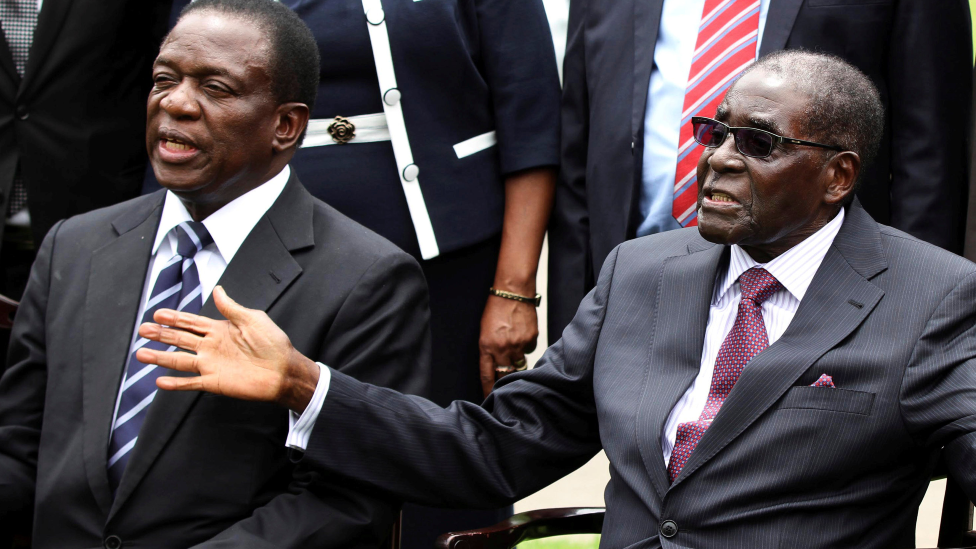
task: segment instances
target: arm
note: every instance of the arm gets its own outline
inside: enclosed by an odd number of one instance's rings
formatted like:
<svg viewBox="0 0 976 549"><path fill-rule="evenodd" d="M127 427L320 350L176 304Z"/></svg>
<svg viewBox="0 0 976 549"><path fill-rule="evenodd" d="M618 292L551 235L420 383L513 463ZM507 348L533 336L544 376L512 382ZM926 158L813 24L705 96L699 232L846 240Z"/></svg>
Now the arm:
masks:
<svg viewBox="0 0 976 549"><path fill-rule="evenodd" d="M588 160L589 112L584 43L584 25L587 0L571 0L570 5L566 52L563 67L564 86L561 110L561 138L560 171L554 198L554 206L549 227L548 333L550 341L557 340L574 315L580 301L593 284L589 228L589 217L586 193L586 172Z"/></svg>
<svg viewBox="0 0 976 549"><path fill-rule="evenodd" d="M349 482L417 503L457 506L498 506L529 494L579 467L600 449L599 430L593 387L593 369L616 259L616 251L607 260L597 288L587 296L563 338L549 349L535 369L505 377L481 407L458 401L445 410L419 397L405 396L388 389L363 384L338 372L333 372L328 396L302 462L340 482ZM140 350L140 360L179 370L202 373L200 377L162 378L156 382L164 389L211 391L234 397L281 401L283 397L267 394L261 386L235 381L251 377L251 370L267 370L283 389L296 384L281 381L296 372L311 371L303 361L309 361L280 342L283 335L271 338L279 343L265 347L250 347L233 342L232 329L271 335L277 329L262 313L243 309L215 289L215 303L229 321L217 321L173 311L157 311L155 320L202 335L151 324L141 326L140 335L195 351L196 355Z"/></svg>
<svg viewBox="0 0 976 549"><path fill-rule="evenodd" d="M891 37L888 67L888 87L890 91L889 127L891 132L891 225L953 252L961 253L966 210L967 176L967 137L972 85L972 41L969 7L965 0L945 0L922 2L898 2Z"/></svg>
<svg viewBox="0 0 976 549"><path fill-rule="evenodd" d="M378 384L408 393L425 393L429 380L429 349L428 314L426 285L419 266L404 253L381 257L366 271L346 298L329 327L315 359L361 381ZM343 485L298 465L288 493L279 495L245 519L198 547L205 548L256 547L376 548L386 540L399 509L399 502L377 493ZM326 422L330 419L324 416L320 421Z"/></svg>
<svg viewBox="0 0 976 549"><path fill-rule="evenodd" d="M559 123L558 106L560 91L552 39L542 2L538 0L475 0L483 61L482 72L491 92L492 110L497 135L500 171L505 174L505 205L501 246L493 287L525 296L534 296L537 267L552 203L558 157ZM481 383L486 396L496 380L495 366L512 366L524 360L524 354L534 349L538 332L538 322L534 306L489 295L485 287L486 306L482 316L479 346Z"/></svg>
<svg viewBox="0 0 976 549"><path fill-rule="evenodd" d="M972 274L960 282L942 301L930 317L912 355L909 365L905 372L901 393L901 408L906 427L919 446L933 449L944 448L944 455L951 477L961 485L971 500L976 499L976 469L972 468L976 460L976 311L971 304L976 303L976 274Z"/></svg>
<svg viewBox="0 0 976 549"><path fill-rule="evenodd" d="M45 317L50 284L51 257L57 232L61 225L60 221L50 231L39 249L23 299L20 305L11 335L7 369L0 381L0 515L30 509L33 504L38 453L47 381Z"/></svg>
<svg viewBox="0 0 976 549"><path fill-rule="evenodd" d="M555 169L541 168L518 173L508 177L506 181L505 210L501 246L493 287L524 296L534 296L536 292L536 278L541 250L552 202L555 182ZM480 374L485 397L489 394L496 379L495 366L510 366L525 361L525 353L535 349L538 332L538 323L535 305L489 295L481 322L480 353Z"/></svg>

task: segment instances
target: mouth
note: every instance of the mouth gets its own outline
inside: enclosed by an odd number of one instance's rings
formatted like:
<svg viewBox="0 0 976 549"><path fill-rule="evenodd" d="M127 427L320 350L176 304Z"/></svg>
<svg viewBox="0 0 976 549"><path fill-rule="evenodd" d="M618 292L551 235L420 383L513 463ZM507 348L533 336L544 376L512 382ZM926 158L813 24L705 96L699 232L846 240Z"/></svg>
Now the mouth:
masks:
<svg viewBox="0 0 976 549"><path fill-rule="evenodd" d="M740 203L730 195L723 192L713 191L705 194L703 202L708 204L717 206L730 205L737 205Z"/></svg>
<svg viewBox="0 0 976 549"><path fill-rule="evenodd" d="M188 161L195 157L199 152L198 147L188 138L176 132L169 130L162 130L159 135L157 148L160 160L169 163L183 163Z"/></svg>

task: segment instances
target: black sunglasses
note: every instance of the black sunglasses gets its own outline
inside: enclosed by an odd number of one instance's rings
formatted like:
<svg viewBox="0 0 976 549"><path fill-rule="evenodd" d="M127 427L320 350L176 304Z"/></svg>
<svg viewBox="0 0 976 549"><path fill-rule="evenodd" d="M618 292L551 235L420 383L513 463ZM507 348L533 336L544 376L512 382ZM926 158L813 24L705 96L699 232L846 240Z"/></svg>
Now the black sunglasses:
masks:
<svg viewBox="0 0 976 549"><path fill-rule="evenodd" d="M694 140L707 148L717 148L723 144L729 133L733 134L737 150L746 157L765 158L771 154L776 144L781 143L819 147L843 152L843 148L819 143L780 136L767 131L756 128L744 127L731 127L714 119L703 117L692 117Z"/></svg>

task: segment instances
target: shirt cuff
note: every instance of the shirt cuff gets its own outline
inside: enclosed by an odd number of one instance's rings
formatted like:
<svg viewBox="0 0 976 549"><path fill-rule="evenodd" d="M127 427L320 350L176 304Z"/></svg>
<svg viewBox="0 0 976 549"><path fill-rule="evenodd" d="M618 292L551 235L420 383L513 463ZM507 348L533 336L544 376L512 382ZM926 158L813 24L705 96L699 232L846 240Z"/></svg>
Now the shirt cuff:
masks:
<svg viewBox="0 0 976 549"><path fill-rule="evenodd" d="M286 446L292 449L299 450L304 452L329 389L331 378L331 370L322 363L317 363L320 368L320 373L316 388L308 405L300 416L296 412L289 410L289 431L286 441Z"/></svg>

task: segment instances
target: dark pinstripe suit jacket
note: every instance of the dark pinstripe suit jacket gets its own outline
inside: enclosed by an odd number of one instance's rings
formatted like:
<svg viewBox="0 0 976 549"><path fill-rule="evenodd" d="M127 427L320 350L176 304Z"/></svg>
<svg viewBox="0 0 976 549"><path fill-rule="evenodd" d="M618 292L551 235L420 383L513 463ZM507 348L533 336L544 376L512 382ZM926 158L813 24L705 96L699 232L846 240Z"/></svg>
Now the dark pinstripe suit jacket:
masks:
<svg viewBox="0 0 976 549"><path fill-rule="evenodd" d="M728 263L728 248L705 242L693 228L625 242L610 253L596 288L587 297L561 340L550 348L536 369L506 377L482 407L459 402L444 411L425 401L359 383L335 372L324 408L304 459L324 469L422 503L494 506L521 498L576 468L604 447L611 465L602 548L715 548L914 547L915 515L939 449L944 447L951 473L976 496L976 265L874 221L855 203L784 336L750 362L676 481L669 485L659 440L667 415L697 375L715 274ZM809 387L824 372L832 376L837 389ZM673 519L679 530L671 539L661 535L660 524Z"/></svg>

